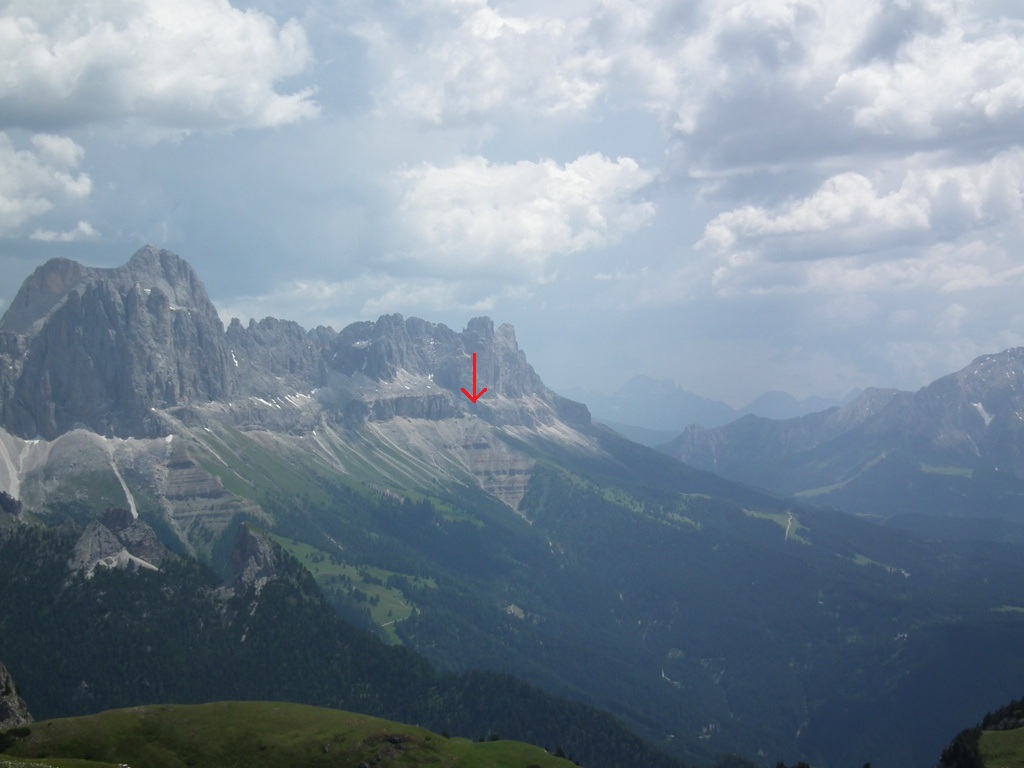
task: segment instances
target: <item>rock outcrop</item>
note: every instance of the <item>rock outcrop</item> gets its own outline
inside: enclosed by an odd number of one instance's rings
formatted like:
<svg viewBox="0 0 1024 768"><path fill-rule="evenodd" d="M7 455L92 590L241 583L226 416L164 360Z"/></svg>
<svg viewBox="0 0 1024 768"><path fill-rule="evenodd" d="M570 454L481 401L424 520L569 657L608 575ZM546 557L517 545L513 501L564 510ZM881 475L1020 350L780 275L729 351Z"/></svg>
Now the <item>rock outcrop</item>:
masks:
<svg viewBox="0 0 1024 768"><path fill-rule="evenodd" d="M280 395L283 391L304 392L324 385L327 371L317 336L305 331L298 323L269 317L257 322L251 319L246 327L236 318L228 326L225 339L240 389L251 395L267 397Z"/></svg>
<svg viewBox="0 0 1024 768"><path fill-rule="evenodd" d="M72 572L90 577L94 574L97 568L120 568L128 570L150 569L155 571L168 555L168 550L159 540L152 528L142 521L135 519L128 509L108 509L98 518L91 521L75 545L69 567Z"/></svg>
<svg viewBox="0 0 1024 768"><path fill-rule="evenodd" d="M273 545L266 535L254 530L247 523L242 523L237 529L232 545L229 563L230 570L227 578L218 592L222 599L228 599L235 595L244 594L252 590L258 596L264 586L277 575L277 561Z"/></svg>
<svg viewBox="0 0 1024 768"><path fill-rule="evenodd" d="M115 269L90 269L66 260L52 260L38 269L24 284L0 322L0 349L8 350L0 390L3 426L23 438L52 438L81 425L101 434L141 437L159 436L163 429L151 409L227 397L234 391L234 376L221 322L201 282L188 264L170 252L147 247L137 252L126 265Z"/></svg>
<svg viewBox="0 0 1024 768"><path fill-rule="evenodd" d="M0 731L7 729L28 725L32 723L33 719L27 708L26 704L19 694L17 688L8 671L3 664L0 664Z"/></svg>

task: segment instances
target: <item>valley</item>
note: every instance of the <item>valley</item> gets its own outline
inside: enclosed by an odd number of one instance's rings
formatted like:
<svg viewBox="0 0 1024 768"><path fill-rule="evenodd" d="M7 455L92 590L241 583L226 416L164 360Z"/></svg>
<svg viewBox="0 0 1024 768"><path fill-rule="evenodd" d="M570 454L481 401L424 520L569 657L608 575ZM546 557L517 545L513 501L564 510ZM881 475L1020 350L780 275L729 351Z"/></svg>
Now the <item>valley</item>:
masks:
<svg viewBox="0 0 1024 768"><path fill-rule="evenodd" d="M619 747L650 751L643 765L713 764L733 754L750 766L807 760L825 766L928 765L965 721L1024 688L1024 617L1013 606L1024 606L1024 559L1016 543L927 538L811 503L832 501L900 456L881 441L845 442L842 435L905 396L867 392L850 406L775 426L747 418L716 432L691 432L686 444L713 446L715 460L688 465L593 424L586 407L549 391L518 348L513 328L476 317L462 330L390 314L337 331L274 320L223 325L192 268L174 254L146 247L114 271L44 264L0 322L6 356L0 377L0 489L23 503L18 515L3 513L0 577L13 600L0 618L0 658L11 668L34 712L43 717L86 714L104 708L236 698L281 698L420 722L473 737L489 729L550 748L566 732L578 757L606 729ZM172 554L158 570L96 568L90 580L65 572L78 536L110 509L124 509L100 553L140 558L124 530L143 523ZM842 448L804 475L780 445ZM968 480L959 463L931 450L927 475L944 484ZM473 404L460 394L474 352L487 393ZM979 429L999 427L1003 407L982 398L993 421ZM866 497L861 513L884 516L889 508ZM982 413L972 406L955 417L972 429ZM761 473L727 480L724 464ZM762 441L729 436L753 423ZM757 482L765 477L802 479L784 487ZM60 617L77 622L78 651ZM530 705L550 720L542 733ZM591 750L585 764L600 765L602 752ZM41 656L64 660L47 670Z"/></svg>

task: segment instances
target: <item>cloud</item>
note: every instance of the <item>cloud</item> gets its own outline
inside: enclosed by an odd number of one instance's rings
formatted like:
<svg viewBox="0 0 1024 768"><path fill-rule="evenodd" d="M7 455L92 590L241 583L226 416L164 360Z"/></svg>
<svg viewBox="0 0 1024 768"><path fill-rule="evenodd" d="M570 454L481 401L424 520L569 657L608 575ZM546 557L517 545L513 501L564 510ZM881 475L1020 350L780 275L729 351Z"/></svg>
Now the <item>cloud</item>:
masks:
<svg viewBox="0 0 1024 768"><path fill-rule="evenodd" d="M75 172L85 153L82 147L69 138L45 134L37 134L31 138L32 149L17 149L7 134L0 131L0 235L15 235L26 221L44 214L54 208L53 198L79 200L89 197L92 186L89 175Z"/></svg>
<svg viewBox="0 0 1024 768"><path fill-rule="evenodd" d="M944 167L933 157L880 169L877 181L850 171L829 178L812 194L771 208L748 205L716 215L706 226L697 248L718 257L713 282L725 292L888 290L927 286L943 291L967 290L1021 279L1024 266L1015 264L1009 255L1024 228L1024 149L1015 148L1001 153L988 162ZM901 170L903 175L895 189L882 187Z"/></svg>
<svg viewBox="0 0 1024 768"><path fill-rule="evenodd" d="M949 141L976 145L981 153L995 142L1016 142L1024 125L1024 21L997 15L980 16L974 4L936 0L842 3L819 0L727 0L690 6L685 12L675 0L655 0L640 7L626 0L609 0L601 5L608 33L580 39L600 39L600 54L617 80L605 90L628 88L679 137L690 170L739 170L842 156L875 148L890 151L921 151Z"/></svg>
<svg viewBox="0 0 1024 768"><path fill-rule="evenodd" d="M4 51L5 66L0 78L0 127L60 128L97 122L137 121L147 126L178 131L283 125L317 115L318 109L309 89L280 94L274 86L284 78L301 73L312 57L303 29L294 19L279 27L271 17L254 10L238 10L224 0L85 0L71 4L49 0L13 0L0 11L0 50Z"/></svg>
<svg viewBox="0 0 1024 768"><path fill-rule="evenodd" d="M1015 131L1017 136L1024 125L1024 24L1016 20L980 20L961 14L950 14L940 34L915 34L901 46L898 55L891 58L874 58L868 63L838 77L830 99L852 107L854 125L868 132L927 140L942 136L969 136L980 131L986 133Z"/></svg>
<svg viewBox="0 0 1024 768"><path fill-rule="evenodd" d="M63 243L93 240L99 239L100 234L92 225L85 221L79 221L77 225L71 230L60 232L56 231L36 229L30 236L31 240L46 242L58 242Z"/></svg>
<svg viewBox="0 0 1024 768"><path fill-rule="evenodd" d="M377 92L378 106L434 124L450 124L519 112L548 115L585 113L606 86L609 63L601 50L587 43L588 16L584 13L567 17L505 13L482 0L463 2L431 2L400 5L400 15L357 27L358 31L369 44L380 69L388 74Z"/></svg>
<svg viewBox="0 0 1024 768"><path fill-rule="evenodd" d="M654 179L654 174L641 168L632 158L609 159L600 154L586 154L563 166L552 160L506 164L492 163L482 157L470 157L443 168L426 162L397 175L403 190L399 213L416 245L413 258L439 268L462 273L483 271L545 279L547 265L553 257L604 246L647 224L655 214L654 203L635 199Z"/></svg>
<svg viewBox="0 0 1024 768"><path fill-rule="evenodd" d="M775 211L749 205L717 215L706 227L703 237L696 246L725 252L757 242L763 252L782 253L786 259L811 250L820 255L823 249L833 250L889 243L895 234L927 230L929 223L929 200L906 186L889 193L880 192L870 180L859 173L847 172L830 178L810 196L790 203Z"/></svg>
<svg viewBox="0 0 1024 768"><path fill-rule="evenodd" d="M948 139L967 140L982 147L1020 135L1024 120L1024 20L998 15L982 16L972 4L940 0L913 0L840 3L823 0L718 0L712 3L685 3L678 0L576 0L554 8L530 2L438 1L397 4L357 26L376 65L378 107L386 114L407 114L433 125L451 126L469 122L492 124L508 117L589 120L615 110L638 107L656 115L683 146L687 171L723 171L823 159L871 148L922 151Z"/></svg>

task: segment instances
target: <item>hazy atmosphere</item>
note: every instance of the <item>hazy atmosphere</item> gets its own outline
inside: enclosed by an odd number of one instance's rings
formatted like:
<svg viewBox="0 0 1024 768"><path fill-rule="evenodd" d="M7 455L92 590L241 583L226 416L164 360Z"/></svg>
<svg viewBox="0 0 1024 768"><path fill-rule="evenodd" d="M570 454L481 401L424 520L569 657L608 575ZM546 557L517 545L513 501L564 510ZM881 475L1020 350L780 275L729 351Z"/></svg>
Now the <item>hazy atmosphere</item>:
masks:
<svg viewBox="0 0 1024 768"><path fill-rule="evenodd" d="M837 395L872 384L914 389L980 355L1023 343L1024 223L1024 9L1012 2L939 0L846 3L817 0L491 2L476 0L378 3L118 0L14 0L0 4L0 270L0 310L40 262L61 255L96 267L121 265L145 242L175 251L195 266L225 318L274 316L336 327L389 312L416 315L461 329L475 314L514 324L530 361L550 386L612 391L634 374L672 378L688 389L739 405L772 388L800 396Z"/></svg>

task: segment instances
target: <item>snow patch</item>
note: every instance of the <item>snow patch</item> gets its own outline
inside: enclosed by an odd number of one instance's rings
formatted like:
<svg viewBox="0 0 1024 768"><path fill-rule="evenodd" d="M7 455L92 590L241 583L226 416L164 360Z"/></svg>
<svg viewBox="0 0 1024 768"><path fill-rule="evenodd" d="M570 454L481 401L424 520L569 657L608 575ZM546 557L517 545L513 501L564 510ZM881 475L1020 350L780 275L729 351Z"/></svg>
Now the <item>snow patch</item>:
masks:
<svg viewBox="0 0 1024 768"><path fill-rule="evenodd" d="M994 416L988 413L985 409L981 402L976 403L971 403L977 410L983 419L986 427L990 425L994 418Z"/></svg>
<svg viewBox="0 0 1024 768"><path fill-rule="evenodd" d="M231 357L235 367L239 367L239 363L235 354L234 350L231 350Z"/></svg>

